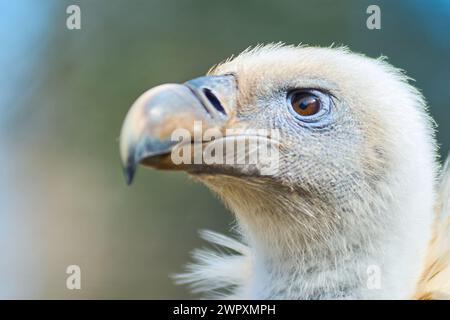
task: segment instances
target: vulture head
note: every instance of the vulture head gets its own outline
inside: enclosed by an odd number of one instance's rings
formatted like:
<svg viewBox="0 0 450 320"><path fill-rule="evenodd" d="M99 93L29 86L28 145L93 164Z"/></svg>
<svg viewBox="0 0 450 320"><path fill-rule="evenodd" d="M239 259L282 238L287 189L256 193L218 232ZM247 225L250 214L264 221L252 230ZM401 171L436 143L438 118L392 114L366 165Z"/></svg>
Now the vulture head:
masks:
<svg viewBox="0 0 450 320"><path fill-rule="evenodd" d="M295 299L408 298L417 293L433 231L434 208L436 201L436 177L438 169L432 121L427 114L424 99L402 72L381 59L371 59L343 48L294 47L275 44L251 49L212 68L207 75L179 84L166 84L151 89L138 98L127 115L121 132L120 149L127 179L131 181L138 164L161 169L184 170L213 190L235 215L241 242L210 232L203 233L208 240L232 249L236 253L228 255L206 251L196 251L197 264L188 265L188 272L177 277L180 282L191 283L195 290L207 293L227 293L226 297L260 299ZM214 154L234 161L198 161L194 151L206 152L214 146ZM229 142L254 141L236 153L236 148L221 148ZM249 164L236 161L239 157L247 159L254 153L262 154L255 163ZM259 145L267 145L271 152L259 153ZM199 130L214 132L207 137L197 134ZM175 161L174 154L192 161ZM188 140L173 139L187 134Z"/></svg>

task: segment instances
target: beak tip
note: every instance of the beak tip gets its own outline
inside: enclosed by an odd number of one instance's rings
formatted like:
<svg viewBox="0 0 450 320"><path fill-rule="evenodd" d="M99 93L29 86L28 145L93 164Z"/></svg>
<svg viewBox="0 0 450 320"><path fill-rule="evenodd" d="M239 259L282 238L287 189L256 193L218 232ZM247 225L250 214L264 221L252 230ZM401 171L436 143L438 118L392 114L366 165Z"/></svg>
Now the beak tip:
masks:
<svg viewBox="0 0 450 320"><path fill-rule="evenodd" d="M123 170L126 183L128 186L132 184L135 175L136 167L137 166L129 164L131 165L127 165Z"/></svg>

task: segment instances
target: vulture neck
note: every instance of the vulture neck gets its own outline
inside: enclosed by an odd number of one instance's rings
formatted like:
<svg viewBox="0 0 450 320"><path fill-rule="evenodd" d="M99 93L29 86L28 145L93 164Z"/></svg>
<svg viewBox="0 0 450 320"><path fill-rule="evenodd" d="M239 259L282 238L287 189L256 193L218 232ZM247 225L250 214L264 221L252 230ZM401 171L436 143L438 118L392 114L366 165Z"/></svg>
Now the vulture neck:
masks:
<svg viewBox="0 0 450 320"><path fill-rule="evenodd" d="M430 194L418 196L423 190L419 184L413 188L405 187L381 193L371 204L351 203L347 205L322 205L294 192L290 194L273 193L242 184L229 186L221 178L221 184L206 183L218 193L236 215L242 233L251 250L249 280L243 284L241 297L251 299L405 299L412 295L422 266L424 256L431 231L433 199L432 195L431 182L421 186ZM388 197L394 191L396 196Z"/></svg>

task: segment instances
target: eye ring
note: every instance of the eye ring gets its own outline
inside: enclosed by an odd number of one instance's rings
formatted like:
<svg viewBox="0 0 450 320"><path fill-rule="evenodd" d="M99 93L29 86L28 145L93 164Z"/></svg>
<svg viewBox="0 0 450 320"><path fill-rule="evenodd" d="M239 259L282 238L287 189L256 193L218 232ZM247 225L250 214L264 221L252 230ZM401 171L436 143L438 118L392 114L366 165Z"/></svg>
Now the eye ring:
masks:
<svg viewBox="0 0 450 320"><path fill-rule="evenodd" d="M330 113L332 102L330 95L315 89L296 89L289 92L287 96L287 100L290 112L298 119L303 122L311 123L320 121L322 118Z"/></svg>

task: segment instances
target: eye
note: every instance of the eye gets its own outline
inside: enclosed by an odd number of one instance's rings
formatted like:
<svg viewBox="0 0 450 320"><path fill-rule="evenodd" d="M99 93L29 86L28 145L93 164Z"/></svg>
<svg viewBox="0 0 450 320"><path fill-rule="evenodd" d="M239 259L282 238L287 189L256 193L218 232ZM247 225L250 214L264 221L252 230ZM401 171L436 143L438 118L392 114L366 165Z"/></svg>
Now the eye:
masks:
<svg viewBox="0 0 450 320"><path fill-rule="evenodd" d="M299 92L293 94L290 102L292 107L295 112L301 116L311 116L318 113L320 111L321 105L320 99L316 96L307 92Z"/></svg>
<svg viewBox="0 0 450 320"><path fill-rule="evenodd" d="M321 118L329 113L331 107L332 101L329 95L318 90L310 89L298 89L289 93L287 97L291 112L295 115L296 118L304 122L315 122L320 120Z"/></svg>

